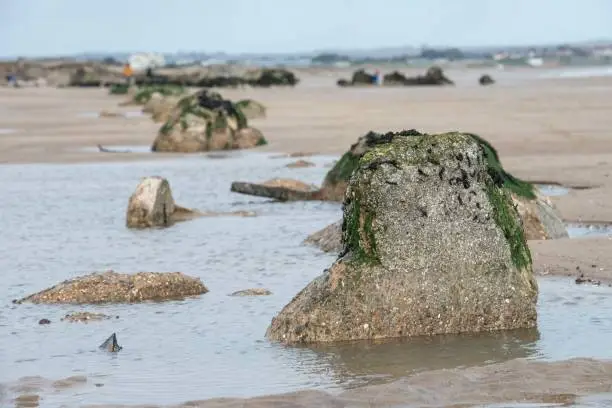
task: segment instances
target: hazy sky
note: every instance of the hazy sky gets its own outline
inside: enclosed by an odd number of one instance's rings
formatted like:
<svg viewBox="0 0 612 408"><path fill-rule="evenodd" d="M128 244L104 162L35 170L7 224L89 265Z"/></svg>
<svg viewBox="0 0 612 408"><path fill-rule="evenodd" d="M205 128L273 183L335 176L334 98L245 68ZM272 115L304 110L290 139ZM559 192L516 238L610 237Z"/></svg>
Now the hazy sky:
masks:
<svg viewBox="0 0 612 408"><path fill-rule="evenodd" d="M284 52L344 48L359 49L385 46L459 45L523 44L612 38L612 0L300 0L0 0L0 56L53 55L92 51L158 51L169 52L182 50L240 52Z"/></svg>

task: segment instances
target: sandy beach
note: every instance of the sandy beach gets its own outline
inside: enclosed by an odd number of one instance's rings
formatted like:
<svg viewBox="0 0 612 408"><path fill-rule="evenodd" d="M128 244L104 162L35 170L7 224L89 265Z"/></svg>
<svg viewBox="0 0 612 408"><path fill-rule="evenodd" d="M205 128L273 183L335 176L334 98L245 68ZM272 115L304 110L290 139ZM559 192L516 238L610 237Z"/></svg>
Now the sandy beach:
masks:
<svg viewBox="0 0 612 408"><path fill-rule="evenodd" d="M335 86L336 78L351 76L347 70L327 70L316 72L299 72L303 82L295 89L239 89L221 90L224 96L231 99L253 98L268 107L268 118L252 121L267 137L269 145L253 151L286 152L306 152L340 155L361 135L370 130L383 131L414 128L426 132L460 130L479 134L492 142L499 152L506 168L514 174L530 181L578 187L566 195L552 198L566 221L595 222L612 222L612 146L610 142L612 77L534 79L538 74L519 70L497 74L500 83L492 87L475 86L478 70L449 71L458 84L454 87L430 88L367 88L343 89ZM108 95L106 89L0 88L0 164L71 163L102 161L151 160L180 156L175 154L132 153L128 154L97 153L95 145L150 146L159 126L145 116L110 118L97 118L92 116L102 111L138 114L140 106L118 107L125 97ZM535 269L539 274L584 275L595 280L612 281L612 253L609 249L610 237L531 241Z"/></svg>

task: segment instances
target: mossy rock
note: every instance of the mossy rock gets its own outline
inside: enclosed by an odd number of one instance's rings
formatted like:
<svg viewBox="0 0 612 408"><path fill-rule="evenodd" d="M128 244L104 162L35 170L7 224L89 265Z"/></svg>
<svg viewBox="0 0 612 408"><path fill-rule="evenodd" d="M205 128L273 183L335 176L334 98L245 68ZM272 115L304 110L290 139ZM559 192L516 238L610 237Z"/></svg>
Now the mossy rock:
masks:
<svg viewBox="0 0 612 408"><path fill-rule="evenodd" d="M167 119L161 127L152 148L153 151L180 152L194 152L251 148L268 144L261 131L248 126L248 118L243 109L248 108L256 110L260 113L266 109L260 104L251 100L239 101L235 103L225 99L218 93L202 90L194 94L181 98L171 112L167 114Z"/></svg>
<svg viewBox="0 0 612 408"><path fill-rule="evenodd" d="M322 188L330 191L329 198L334 201L342 201L344 197L344 191L352 174L359 165L359 159L375 146L388 142L396 137L421 137L426 135L412 129L396 132L378 133L371 131L358 139L327 174L323 182ZM534 187L530 183L520 180L504 170L496 150L490 143L478 135L465 133L476 140L483 150L488 164L488 170L491 176L499 182L513 194L530 199L535 198Z"/></svg>
<svg viewBox="0 0 612 408"><path fill-rule="evenodd" d="M273 320L267 332L267 338L287 343L309 343L500 330L533 327L537 320L536 306L538 290L533 274L530 253L522 229L521 220L503 180L492 177L489 158L481 142L470 134L458 133L423 135L412 132L392 133L373 139L376 143L359 158L359 165L350 178L345 197L343 213L343 250L332 266L297 294Z"/></svg>

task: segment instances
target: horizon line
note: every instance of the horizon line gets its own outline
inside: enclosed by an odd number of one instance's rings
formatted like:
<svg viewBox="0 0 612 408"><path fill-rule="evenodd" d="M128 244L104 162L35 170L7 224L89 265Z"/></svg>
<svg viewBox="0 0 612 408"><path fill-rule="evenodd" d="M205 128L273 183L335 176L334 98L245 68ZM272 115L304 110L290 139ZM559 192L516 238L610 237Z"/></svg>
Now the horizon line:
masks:
<svg viewBox="0 0 612 408"><path fill-rule="evenodd" d="M328 53L332 53L341 55L343 52L354 53L359 53L372 52L397 49L433 49L437 50L444 49L449 49L470 50L488 48L533 48L564 45L573 46L600 43L610 43L612 46L612 38L599 38L586 40L564 41L548 42L538 43L483 45L466 45L462 46L452 45L434 45L430 44L412 45L385 45L376 47L356 48L342 47L322 49L315 49L300 51L246 52L238 52L191 50L161 51L144 50L138 51L96 51L92 50L61 54L53 54L49 55L39 54L4 55L0 56L0 60L15 59L23 58L30 59L73 58L78 56L96 54L102 55L123 54L148 53L159 54L180 54L195 53L209 55L244 56L299 56L318 55Z"/></svg>

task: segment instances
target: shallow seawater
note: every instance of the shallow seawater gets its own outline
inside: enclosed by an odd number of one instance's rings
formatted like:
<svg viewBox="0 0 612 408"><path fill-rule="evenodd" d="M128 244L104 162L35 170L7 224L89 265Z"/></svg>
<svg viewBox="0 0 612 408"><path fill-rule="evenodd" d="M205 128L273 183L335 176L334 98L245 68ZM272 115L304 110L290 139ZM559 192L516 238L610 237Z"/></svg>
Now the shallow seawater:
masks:
<svg viewBox="0 0 612 408"><path fill-rule="evenodd" d="M104 148L113 151L110 153L153 153L151 150L151 145L103 145ZM108 153L106 152L101 152L97 146L92 147L85 147L78 150L86 152L93 152Z"/></svg>
<svg viewBox="0 0 612 408"><path fill-rule="evenodd" d="M143 117L145 116L143 112L141 111L127 111L125 112L116 112L120 115L119 117L123 116L125 118L138 118ZM77 117L82 118L102 118L100 112L81 112L77 114Z"/></svg>
<svg viewBox="0 0 612 408"><path fill-rule="evenodd" d="M0 128L0 135L5 135L17 133L18 131L17 129L9 128Z"/></svg>
<svg viewBox="0 0 612 408"><path fill-rule="evenodd" d="M566 187L560 185L552 184L534 184L544 195L549 196L561 196L569 194L570 189Z"/></svg>
<svg viewBox="0 0 612 408"><path fill-rule="evenodd" d="M231 181L262 181L274 177L290 177L317 184L323 179L330 157L309 157L316 167L293 169L284 167L292 158L270 160L270 155L241 152L220 160L198 155L169 161L64 165L0 165L4 191L0 206L3 223L0 263L4 281L0 288L0 385L0 394L12 395L26 390L9 388L20 378L36 375L53 381L68 377L87 378L70 387L39 387L43 407L66 404L165 404L224 396L251 396L314 388L336 391L365 384L384 382L424 370L482 365L522 357L549 361L577 357L612 358L612 289L575 284L570 279L540 279L539 329L483 335L448 336L379 343L358 343L312 348L285 347L267 342L263 337L270 320L294 295L331 263L334 257L300 243L309 234L339 219L340 204L315 202L279 203L229 192ZM179 271L201 278L211 292L199 297L179 301L130 305L82 306L14 305L11 301L75 276L108 269L124 272L151 271ZM161 230L130 231L124 226L127 201L142 176L167 176L178 204L208 211L256 210L257 217L218 217L196 219ZM120 318L84 324L59 321L69 311L100 312ZM117 354L102 353L97 347L114 331L123 350ZM233 291L255 287L269 288L273 295L258 297L229 297ZM37 324L43 317L52 321L48 326Z"/></svg>
<svg viewBox="0 0 612 408"><path fill-rule="evenodd" d="M566 227L570 238L590 237L597 236L612 236L612 224L600 223L568 223Z"/></svg>

